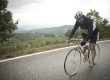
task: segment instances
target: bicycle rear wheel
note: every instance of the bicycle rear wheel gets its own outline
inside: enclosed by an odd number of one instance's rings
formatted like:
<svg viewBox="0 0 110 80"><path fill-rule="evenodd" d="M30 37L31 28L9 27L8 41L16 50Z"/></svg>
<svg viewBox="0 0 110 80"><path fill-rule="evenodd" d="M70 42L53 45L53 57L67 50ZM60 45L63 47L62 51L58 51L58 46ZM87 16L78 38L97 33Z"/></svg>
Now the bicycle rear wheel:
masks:
<svg viewBox="0 0 110 80"><path fill-rule="evenodd" d="M80 66L81 62L81 53L76 49L71 49L66 56L64 63L64 69L66 74L70 76L73 76L78 70Z"/></svg>
<svg viewBox="0 0 110 80"><path fill-rule="evenodd" d="M95 65L96 64L99 58L100 54L100 49L98 44L96 44L95 47L96 52L94 60ZM90 49L89 56L89 63L91 63L92 59L92 54Z"/></svg>

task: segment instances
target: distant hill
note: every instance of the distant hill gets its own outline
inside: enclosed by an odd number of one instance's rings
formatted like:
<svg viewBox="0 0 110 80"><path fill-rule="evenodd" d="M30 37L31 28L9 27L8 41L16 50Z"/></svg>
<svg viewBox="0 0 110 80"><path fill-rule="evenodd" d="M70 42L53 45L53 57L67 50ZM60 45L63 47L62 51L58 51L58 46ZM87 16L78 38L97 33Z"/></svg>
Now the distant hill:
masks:
<svg viewBox="0 0 110 80"><path fill-rule="evenodd" d="M71 25L66 25L57 27L48 28L38 29L34 29L27 31L16 31L13 33L40 33L53 34L63 34L69 30L67 29L71 29L75 26Z"/></svg>

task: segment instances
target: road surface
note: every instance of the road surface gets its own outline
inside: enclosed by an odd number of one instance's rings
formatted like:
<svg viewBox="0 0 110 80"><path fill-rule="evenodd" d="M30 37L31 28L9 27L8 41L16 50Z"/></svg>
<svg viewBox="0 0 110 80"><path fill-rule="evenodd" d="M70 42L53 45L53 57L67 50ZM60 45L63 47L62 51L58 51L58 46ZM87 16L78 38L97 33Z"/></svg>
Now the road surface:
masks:
<svg viewBox="0 0 110 80"><path fill-rule="evenodd" d="M71 77L65 74L64 69L64 60L67 53L72 47L68 48L60 49L49 51L44 52L36 54L25 56L27 57L20 57L13 59L8 60L0 61L0 80L110 80L110 41L108 41L106 42L98 43L100 47L100 51L101 51L99 60L97 64L92 68L88 67L88 64L82 62L81 66L76 75Z"/></svg>

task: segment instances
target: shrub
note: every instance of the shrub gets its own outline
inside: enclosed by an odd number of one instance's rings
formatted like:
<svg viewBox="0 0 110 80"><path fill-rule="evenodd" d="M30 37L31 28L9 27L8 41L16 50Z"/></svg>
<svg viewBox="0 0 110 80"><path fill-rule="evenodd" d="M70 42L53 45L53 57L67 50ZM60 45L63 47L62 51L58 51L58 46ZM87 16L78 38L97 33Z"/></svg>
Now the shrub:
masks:
<svg viewBox="0 0 110 80"><path fill-rule="evenodd" d="M28 48L28 44L24 42L25 43L20 43L16 44L17 51L18 50L23 50Z"/></svg>

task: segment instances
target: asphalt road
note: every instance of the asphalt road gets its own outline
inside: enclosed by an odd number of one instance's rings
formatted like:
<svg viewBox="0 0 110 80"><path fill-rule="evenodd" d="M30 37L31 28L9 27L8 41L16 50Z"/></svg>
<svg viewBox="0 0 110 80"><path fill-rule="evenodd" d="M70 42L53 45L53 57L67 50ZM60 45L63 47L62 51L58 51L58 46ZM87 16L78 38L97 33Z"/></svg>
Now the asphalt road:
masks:
<svg viewBox="0 0 110 80"><path fill-rule="evenodd" d="M72 47L63 49L56 50L54 51L50 51L44 52L40 54L35 54L30 56L19 58L4 61L0 61L0 80L110 80L110 41L105 42L99 43L98 43L100 47L100 51L101 51L99 60L97 64L92 68L88 67L87 63L82 63L80 68L75 76L69 77L69 76L65 74L64 69L64 60L67 53Z"/></svg>

